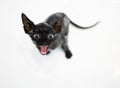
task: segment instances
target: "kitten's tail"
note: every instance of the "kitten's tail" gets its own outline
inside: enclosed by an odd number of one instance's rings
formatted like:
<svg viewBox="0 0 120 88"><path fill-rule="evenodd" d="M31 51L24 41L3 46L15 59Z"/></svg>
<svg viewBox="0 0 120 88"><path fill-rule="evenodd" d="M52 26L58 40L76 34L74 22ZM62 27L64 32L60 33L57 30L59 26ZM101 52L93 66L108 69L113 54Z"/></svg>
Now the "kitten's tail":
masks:
<svg viewBox="0 0 120 88"><path fill-rule="evenodd" d="M88 29L93 27L100 23L100 21L99 21L92 25L87 27L80 26L75 23L74 22L70 20L70 23L76 27L82 29Z"/></svg>

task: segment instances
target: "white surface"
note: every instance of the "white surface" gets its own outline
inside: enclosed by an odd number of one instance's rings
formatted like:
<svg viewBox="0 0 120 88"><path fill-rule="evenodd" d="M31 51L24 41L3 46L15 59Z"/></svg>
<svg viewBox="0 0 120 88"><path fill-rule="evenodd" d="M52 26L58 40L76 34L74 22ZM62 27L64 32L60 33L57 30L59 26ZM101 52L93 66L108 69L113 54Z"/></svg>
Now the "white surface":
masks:
<svg viewBox="0 0 120 88"><path fill-rule="evenodd" d="M0 88L120 88L120 5L119 0L58 0L1 0L0 3L0 61ZM73 53L73 57L69 60L66 59L62 50L58 48L58 49L54 51L48 56L44 56L40 55L38 51L33 44L28 36L24 32L22 27L21 16L22 11L34 22L37 23L42 22L51 14L57 12L63 12L67 14L72 20L78 24L83 26L87 26L91 25L100 20L102 22L94 28L87 30L80 30L70 25L69 44L70 48Z"/></svg>

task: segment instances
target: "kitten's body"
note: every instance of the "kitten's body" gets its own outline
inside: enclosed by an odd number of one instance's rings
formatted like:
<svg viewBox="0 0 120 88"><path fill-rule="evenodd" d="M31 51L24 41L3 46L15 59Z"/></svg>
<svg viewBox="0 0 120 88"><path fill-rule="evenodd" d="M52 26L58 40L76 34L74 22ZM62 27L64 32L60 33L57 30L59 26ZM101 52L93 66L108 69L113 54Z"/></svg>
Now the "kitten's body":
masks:
<svg viewBox="0 0 120 88"><path fill-rule="evenodd" d="M41 24L34 25L34 23L28 19L25 15L26 14L22 14L22 18L24 26L25 32L30 35L31 39L32 37L33 43L34 41L36 45L40 50L40 51L44 53L43 51L45 51L45 54L49 53L50 51L55 49L59 46L61 46L64 51L67 58L69 58L73 55L72 54L68 46L68 41L69 25L70 23L79 28L83 29L87 29L93 27L98 24L98 22L95 24L91 26L87 27L82 27L78 25L73 22L63 13L56 13L48 17L48 19L43 23L39 23ZM45 34L45 36L50 34L50 32L53 36L54 34L53 40L52 38L50 42L50 39L48 37L44 37ZM39 39L35 40L33 36L37 33L40 37L41 36ZM39 48L40 46L41 48L41 49Z"/></svg>
<svg viewBox="0 0 120 88"><path fill-rule="evenodd" d="M51 15L45 22L51 25L54 25L56 21L62 17L64 17L61 29L61 31L54 36L58 36L57 37L54 41L50 46L51 49L55 49L56 48L60 45L64 45L62 44L66 45L64 44L67 43L68 33L68 29L70 21L69 20L65 14L61 13L58 13Z"/></svg>

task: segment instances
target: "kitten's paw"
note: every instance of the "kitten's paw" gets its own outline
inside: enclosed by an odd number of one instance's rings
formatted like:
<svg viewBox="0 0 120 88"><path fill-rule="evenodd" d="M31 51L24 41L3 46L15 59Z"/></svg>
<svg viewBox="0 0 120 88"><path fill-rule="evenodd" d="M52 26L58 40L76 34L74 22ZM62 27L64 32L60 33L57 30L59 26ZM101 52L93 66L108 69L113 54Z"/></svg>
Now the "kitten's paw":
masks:
<svg viewBox="0 0 120 88"><path fill-rule="evenodd" d="M65 54L68 60L69 59L70 59L72 55L71 51L69 50L68 49L65 53Z"/></svg>

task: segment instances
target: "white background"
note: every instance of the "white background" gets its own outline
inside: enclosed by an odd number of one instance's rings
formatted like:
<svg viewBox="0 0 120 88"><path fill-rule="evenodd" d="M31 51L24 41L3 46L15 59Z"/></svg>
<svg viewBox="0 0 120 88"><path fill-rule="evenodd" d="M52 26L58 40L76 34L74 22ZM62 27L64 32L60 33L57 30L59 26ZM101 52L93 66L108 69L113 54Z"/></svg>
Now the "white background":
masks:
<svg viewBox="0 0 120 88"><path fill-rule="evenodd" d="M58 0L4 0L0 0L0 88L120 88L120 1L118 0ZM43 22L47 17L53 13L58 12L63 12L67 14L69 18L79 25L84 26L88 26L93 24L98 21L101 21L101 23L95 27L91 29L87 30L81 30L74 27L70 25L69 46L73 54L72 58L68 60L65 57L63 51L59 48L53 51L50 55L46 56L40 55L38 51L30 40L29 36L25 34L22 26L21 15L22 11L24 13L35 23Z"/></svg>

